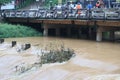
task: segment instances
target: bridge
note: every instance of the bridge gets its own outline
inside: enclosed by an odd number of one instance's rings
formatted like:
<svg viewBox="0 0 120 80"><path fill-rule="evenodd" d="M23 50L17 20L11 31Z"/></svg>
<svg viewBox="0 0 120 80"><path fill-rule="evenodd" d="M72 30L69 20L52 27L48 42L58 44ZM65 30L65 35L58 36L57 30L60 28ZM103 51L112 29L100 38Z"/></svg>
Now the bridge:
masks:
<svg viewBox="0 0 120 80"><path fill-rule="evenodd" d="M58 36L60 35L60 30L61 28L65 28L67 35L70 36L72 28L76 28L77 30L77 34L81 35L81 27L88 27L88 32L90 38L92 35L96 35L96 41L102 41L103 33L109 31L110 33L110 39L113 40L114 40L115 36L115 31L119 31L120 29L120 9L106 9L95 9L90 11L86 10L80 10L81 12L81 14L77 14L77 11L74 10L74 12L76 13L72 14L68 11L61 11L61 14L57 13L57 9L56 11L49 10L45 10L41 9L43 10L25 10L14 11L16 10L8 11L4 12L4 19L9 22L20 23L28 23L41 24L43 29L44 29L43 34L44 36L48 36L49 32L48 34L49 29L55 29L55 33L57 37ZM96 30L94 32L93 34L93 29Z"/></svg>

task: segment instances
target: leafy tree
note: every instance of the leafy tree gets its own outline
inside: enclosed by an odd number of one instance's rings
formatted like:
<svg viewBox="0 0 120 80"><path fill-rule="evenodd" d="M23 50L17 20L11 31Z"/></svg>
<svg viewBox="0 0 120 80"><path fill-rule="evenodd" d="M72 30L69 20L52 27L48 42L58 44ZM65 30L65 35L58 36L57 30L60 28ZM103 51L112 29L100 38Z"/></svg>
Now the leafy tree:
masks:
<svg viewBox="0 0 120 80"><path fill-rule="evenodd" d="M115 0L118 2L120 2L120 0Z"/></svg>
<svg viewBox="0 0 120 80"><path fill-rule="evenodd" d="M6 3L10 2L12 0L0 0L0 12L1 10L1 6L5 4Z"/></svg>
<svg viewBox="0 0 120 80"><path fill-rule="evenodd" d="M50 5L50 1L52 1L52 5L55 6L53 5L58 4L59 0L45 0L45 6L49 6ZM67 0L62 0L62 3L66 3Z"/></svg>

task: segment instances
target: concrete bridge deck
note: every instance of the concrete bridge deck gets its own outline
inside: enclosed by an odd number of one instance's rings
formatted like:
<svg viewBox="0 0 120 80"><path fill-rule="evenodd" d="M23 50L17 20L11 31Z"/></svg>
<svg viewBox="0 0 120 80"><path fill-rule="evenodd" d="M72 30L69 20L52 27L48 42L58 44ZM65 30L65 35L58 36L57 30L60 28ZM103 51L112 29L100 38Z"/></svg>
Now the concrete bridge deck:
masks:
<svg viewBox="0 0 120 80"><path fill-rule="evenodd" d="M92 34L92 30L91 26L95 27L96 31L95 30L96 34L96 41L102 41L103 36L102 34L107 31L108 32L109 30L110 34L110 40L114 40L115 36L115 31L119 31L118 30L120 31L120 21L118 20L97 20L91 19L93 20L88 20L72 19L46 19L30 18L14 17L6 17L5 20L12 23L25 23L29 24L32 23L37 24L35 23L40 24L44 25L42 26L44 29L43 34L44 36L48 36L48 33L49 29L54 28L56 31L55 35L56 34L58 37L60 34L60 28L62 27L66 28L65 27L69 30L66 31L69 36L71 32L71 27L67 27L64 25L74 25L78 26L75 28L78 28L78 34L82 35L81 34L80 32L81 32L79 28L82 26L86 26L89 27L89 32L88 30L89 36L90 36L94 35Z"/></svg>
<svg viewBox="0 0 120 80"><path fill-rule="evenodd" d="M91 26L95 26L98 25L96 26L110 27L120 27L120 21L118 20L85 20L71 19L43 19L29 18L6 18L6 21L10 22L14 22L27 23L33 23L48 24L67 24L80 25L84 25L88 26L87 25Z"/></svg>

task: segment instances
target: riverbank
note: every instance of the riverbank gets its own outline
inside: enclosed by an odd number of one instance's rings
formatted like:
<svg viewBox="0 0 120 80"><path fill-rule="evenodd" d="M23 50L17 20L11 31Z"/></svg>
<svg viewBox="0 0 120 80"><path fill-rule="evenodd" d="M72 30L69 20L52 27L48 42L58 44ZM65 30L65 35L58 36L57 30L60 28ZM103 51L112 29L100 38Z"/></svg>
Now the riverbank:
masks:
<svg viewBox="0 0 120 80"><path fill-rule="evenodd" d="M0 50L0 71L1 69L0 75L0 79L3 80L30 80L28 79L33 80L67 80L99 80L97 79L108 80L112 79L115 80L119 80L120 78L120 63L119 59L120 55L119 52L120 48L120 44L116 43L102 42L100 43L92 41L86 40L71 39L63 38L42 37L27 37L25 38L6 38L5 41L7 43L11 43L12 40L16 41L20 44L29 43L31 43L32 47L29 49L20 53L15 52L15 47L13 48L9 48L4 50ZM64 43L65 46L71 48L75 51L76 55L76 56L72 58L68 61L64 63L60 63L46 64L39 68L35 68L35 67L30 70L26 71L28 72L21 73L15 72L15 66L20 64L24 62L27 64L33 64L37 59L37 55L34 54L37 48L36 49L34 45L40 44L39 48L40 47L42 47L49 43L50 42ZM4 42L2 45L5 44Z"/></svg>

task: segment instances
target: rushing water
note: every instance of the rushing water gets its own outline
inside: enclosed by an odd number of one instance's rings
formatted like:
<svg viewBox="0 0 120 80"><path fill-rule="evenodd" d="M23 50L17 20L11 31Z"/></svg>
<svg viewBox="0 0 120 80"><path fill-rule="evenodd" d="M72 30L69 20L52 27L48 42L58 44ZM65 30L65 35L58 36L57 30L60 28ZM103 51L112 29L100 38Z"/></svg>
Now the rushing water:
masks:
<svg viewBox="0 0 120 80"><path fill-rule="evenodd" d="M11 68L14 68L10 66L12 66L16 64L21 61L25 61L29 63L35 60L36 59L34 55L29 55L30 51L28 50L27 54L18 54L13 51L15 50L11 50L11 53L16 53L14 54L6 54L7 52L3 50L0 51L0 62L2 63L4 63L0 65L1 74L0 72L0 80L10 80L8 79L17 80L94 80L92 79L97 80L120 80L120 45L119 43L109 42L98 42L87 40L74 39L66 38L61 38L43 37L30 37L26 38L11 38L5 39L5 42L11 43L10 42L15 40L16 41L19 43L32 43L30 44L35 45L39 44L42 46L52 41L52 42L59 43L64 43L65 47L68 47L74 49L76 56L72 58L67 62L61 64L57 63L53 64L47 64L43 65L40 69L30 71L21 75L15 75L18 77L13 76L13 72L12 75L8 76L9 72L12 72ZM9 71L3 69L5 68L10 67ZM4 78L6 77L10 77L8 78ZM4 72L7 71L8 73ZM8 62L11 61L10 63ZM9 50L8 52L10 52ZM4 77L2 77L3 75ZM15 61L16 60L18 61Z"/></svg>

